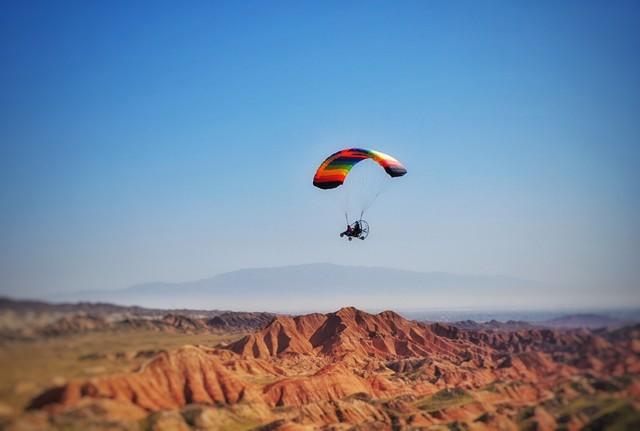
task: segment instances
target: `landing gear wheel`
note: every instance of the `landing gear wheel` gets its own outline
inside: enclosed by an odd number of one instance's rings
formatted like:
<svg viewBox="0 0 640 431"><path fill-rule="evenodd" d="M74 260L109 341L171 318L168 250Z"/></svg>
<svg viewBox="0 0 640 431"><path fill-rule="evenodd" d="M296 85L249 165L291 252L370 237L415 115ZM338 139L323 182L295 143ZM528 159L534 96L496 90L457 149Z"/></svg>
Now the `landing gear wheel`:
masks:
<svg viewBox="0 0 640 431"><path fill-rule="evenodd" d="M367 222L363 220L361 220L359 221L361 230L359 237L362 240L366 239L369 233L369 226Z"/></svg>
<svg viewBox="0 0 640 431"><path fill-rule="evenodd" d="M362 240L367 238L370 230L368 223L364 220L360 219L349 225L347 231L339 234L342 239L345 235L350 242L355 238ZM357 228L355 227L357 223Z"/></svg>

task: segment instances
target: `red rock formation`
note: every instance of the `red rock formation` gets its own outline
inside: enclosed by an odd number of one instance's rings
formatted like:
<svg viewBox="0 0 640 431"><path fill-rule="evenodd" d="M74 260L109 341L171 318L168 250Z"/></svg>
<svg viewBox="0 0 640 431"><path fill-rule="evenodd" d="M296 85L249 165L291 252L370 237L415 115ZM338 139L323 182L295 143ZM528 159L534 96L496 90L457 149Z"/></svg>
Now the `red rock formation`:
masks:
<svg viewBox="0 0 640 431"><path fill-rule="evenodd" d="M324 426L341 422L376 429L415 427L446 423L471 423L474 429L517 429L523 420L540 429L553 429L558 423L548 409L580 396L585 391L596 392L599 385L611 392L638 399L640 379L627 377L638 372L638 353L632 349L634 341L627 338L640 335L634 330L594 333L587 330L567 331L520 327L515 331L477 329L480 325L468 325L472 330L444 324L426 325L407 320L390 311L372 315L353 308L344 308L334 313L293 317L277 316L263 329L247 336L223 349L188 347L156 356L137 372L73 382L46 392L32 401L31 408L57 413L91 400L108 400L148 412L178 409L190 404L213 406L219 410L201 413L207 417L237 418L246 415L270 429L294 429L301 426ZM557 398L561 400L521 415L519 410ZM585 425L589 418L582 416L563 420L568 423ZM187 327L190 322L180 319L172 323ZM626 380L610 380L613 375L626 375Z"/></svg>
<svg viewBox="0 0 640 431"><path fill-rule="evenodd" d="M349 307L324 316L316 314L294 318L278 317L264 329L248 336L229 346L231 350L245 356L262 358L290 353L305 355L319 355L339 358L350 355L362 358L373 358L384 359L433 355L455 357L465 352L484 353L480 348L464 341L459 342L439 335L430 329L416 322L407 320L393 312L387 311L374 315Z"/></svg>
<svg viewBox="0 0 640 431"><path fill-rule="evenodd" d="M31 402L30 408L53 407L73 405L85 398L110 399L139 406L148 411L174 409L190 403L212 404L217 403L236 403L242 400L256 398L258 391L253 385L239 378L225 367L217 356L215 350L192 347L185 347L171 353L162 352L137 372L79 381L74 381L62 387L52 389L42 394Z"/></svg>

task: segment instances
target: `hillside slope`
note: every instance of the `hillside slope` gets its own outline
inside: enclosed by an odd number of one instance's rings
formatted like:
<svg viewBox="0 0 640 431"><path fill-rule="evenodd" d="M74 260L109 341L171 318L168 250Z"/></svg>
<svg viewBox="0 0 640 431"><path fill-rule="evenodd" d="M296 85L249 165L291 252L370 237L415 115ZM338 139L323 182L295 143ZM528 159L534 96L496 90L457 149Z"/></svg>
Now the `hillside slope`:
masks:
<svg viewBox="0 0 640 431"><path fill-rule="evenodd" d="M513 331L482 329L468 330L442 323L424 324L407 320L390 310L373 315L348 306L329 314L313 314L294 317L277 316L269 325L225 347L211 348L193 346L159 354L135 372L75 381L49 390L32 400L29 413L20 421L46 420L49 425L58 423L70 415L83 415L79 411L102 411L105 419L125 421L139 420L151 413L181 410L170 419L182 423L185 430L195 423L192 416L217 418L213 423L269 425L270 429L297 429L303 427L357 426L366 429L387 429L435 425L462 426L473 429L516 428L556 429L561 423L575 429L601 419L601 414L615 415L606 419L621 424L640 424L640 414L635 406L640 400L640 329L629 327L614 331L562 330L530 328ZM145 423L151 423L159 417L151 415ZM225 429L212 426L199 429ZM193 414L194 404L201 405Z"/></svg>

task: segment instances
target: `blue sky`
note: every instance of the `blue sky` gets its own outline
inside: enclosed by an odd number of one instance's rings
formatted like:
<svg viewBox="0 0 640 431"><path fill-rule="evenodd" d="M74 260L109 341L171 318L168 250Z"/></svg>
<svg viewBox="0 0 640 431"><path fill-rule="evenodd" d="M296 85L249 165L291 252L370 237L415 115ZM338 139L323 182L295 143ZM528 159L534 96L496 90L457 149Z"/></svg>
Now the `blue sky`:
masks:
<svg viewBox="0 0 640 431"><path fill-rule="evenodd" d="M0 199L0 256L1 294L38 297L64 291L119 288L142 282L191 280L238 268L318 262L329 262L460 273L503 274L581 288L596 303L639 304L640 257L640 55L640 5L636 2L188 2L15 2L6 5L0 20ZM327 154L348 146L370 147L390 153L405 163L410 173L392 184L367 214L373 233L367 241L351 245L336 237L344 221L328 194L310 186L314 170Z"/></svg>

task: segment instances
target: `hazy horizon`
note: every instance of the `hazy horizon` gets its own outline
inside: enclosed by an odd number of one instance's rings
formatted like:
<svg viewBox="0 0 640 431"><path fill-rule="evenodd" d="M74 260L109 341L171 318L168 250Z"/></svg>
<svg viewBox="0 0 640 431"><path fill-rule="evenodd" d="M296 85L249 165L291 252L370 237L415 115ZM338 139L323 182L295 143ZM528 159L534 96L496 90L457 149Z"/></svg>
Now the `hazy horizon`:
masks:
<svg viewBox="0 0 640 431"><path fill-rule="evenodd" d="M0 182L0 296L44 298L63 292L114 290L149 282L187 282L246 268L275 267L320 262L456 274L502 275L559 287L558 296L596 307L602 303L640 304L640 78L638 2L521 4L504 1L488 5L475 2L282 4L217 2L183 7L170 4L10 3L0 18L1 67ZM330 192L312 187L313 172L326 156L346 146L372 148L394 155L408 168L408 174L393 181L365 216L372 229L368 240L349 243L338 237L345 221Z"/></svg>
<svg viewBox="0 0 640 431"><path fill-rule="evenodd" d="M578 312L639 310L640 306L634 297L611 296L606 300L599 298L598 292L591 292L568 286L561 286L496 274L491 275L409 271L382 267L354 266L324 263L251 268L227 272L201 279L178 282L149 282L112 290L79 290L67 292L50 292L45 295L13 297L17 299L30 299L71 303L80 301L164 309L222 309L236 311L264 311L300 314L311 312L329 312L348 306L372 311L387 309L412 313L429 311L464 312L469 315L486 312L492 315L507 315L511 312L523 313L532 312L555 315Z"/></svg>

